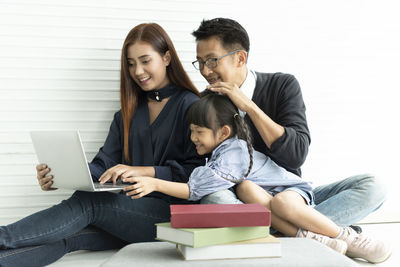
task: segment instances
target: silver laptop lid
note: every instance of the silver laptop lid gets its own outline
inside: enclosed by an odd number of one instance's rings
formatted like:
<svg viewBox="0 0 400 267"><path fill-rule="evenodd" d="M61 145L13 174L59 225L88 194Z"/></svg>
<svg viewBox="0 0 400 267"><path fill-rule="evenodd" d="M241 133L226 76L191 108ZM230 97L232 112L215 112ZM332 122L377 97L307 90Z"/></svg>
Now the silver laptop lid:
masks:
<svg viewBox="0 0 400 267"><path fill-rule="evenodd" d="M54 174L54 183L52 187L59 188L90 191L94 188L86 158L80 136L78 131L31 131L31 136L39 163L46 163L51 170L50 174Z"/></svg>

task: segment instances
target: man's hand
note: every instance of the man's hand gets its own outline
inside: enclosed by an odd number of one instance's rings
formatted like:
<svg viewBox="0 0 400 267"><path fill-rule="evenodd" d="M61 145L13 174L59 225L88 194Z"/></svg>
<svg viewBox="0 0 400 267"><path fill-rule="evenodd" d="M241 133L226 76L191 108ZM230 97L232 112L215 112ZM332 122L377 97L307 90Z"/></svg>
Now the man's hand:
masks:
<svg viewBox="0 0 400 267"><path fill-rule="evenodd" d="M243 92L236 84L227 82L217 82L207 86L207 90L208 89L214 92L218 92L224 95L227 95L235 105L237 108L247 113L249 109L252 105L252 100L247 97Z"/></svg>
<svg viewBox="0 0 400 267"><path fill-rule="evenodd" d="M257 129L264 142L269 149L271 146L277 139L283 135L285 131L284 127L276 123L257 106L253 101L246 97L244 93L241 91L237 85L230 83L221 82L217 82L206 87L213 92L218 92L227 95L236 106L238 108L243 111L247 113L250 118Z"/></svg>

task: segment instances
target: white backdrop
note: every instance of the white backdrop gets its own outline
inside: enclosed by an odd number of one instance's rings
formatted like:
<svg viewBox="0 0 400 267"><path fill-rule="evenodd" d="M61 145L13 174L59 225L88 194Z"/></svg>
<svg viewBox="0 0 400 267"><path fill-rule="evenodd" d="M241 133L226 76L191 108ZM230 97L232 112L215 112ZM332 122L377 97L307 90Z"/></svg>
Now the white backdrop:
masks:
<svg viewBox="0 0 400 267"><path fill-rule="evenodd" d="M243 16L240 20L248 30L251 38L250 67L268 72L280 71L294 74L300 83L307 108L307 116L312 139L309 155L303 167L303 177L313 181L315 186L357 174L366 173L373 173L388 187L388 200L379 211L369 217L364 221L400 221L400 210L397 205L400 200L398 192L400 175L398 169L400 142L398 137L400 128L398 115L400 115L398 74L400 61L400 18L398 14L400 4L395 1L266 1L265 8L253 9L252 16Z"/></svg>
<svg viewBox="0 0 400 267"><path fill-rule="evenodd" d="M58 202L72 193L67 191L41 192L36 183L34 167L36 160L28 133L31 129L81 129L88 158L93 156L104 140L113 114L118 108L118 86L120 50L127 32L134 26L142 22L154 21L162 25L170 35L189 74L200 90L206 85L203 79L192 67L190 62L195 59L195 44L190 32L197 28L201 19L222 16L235 18L248 30L251 41L249 66L257 71L291 73L297 77L302 88L312 140L308 158L303 168L303 176L317 185L330 182L355 174L373 172L389 187L388 201L379 212L370 216L370 220L400 220L400 213L396 205L400 198L397 193L398 181L397 158L400 142L397 137L400 108L397 102L399 87L396 77L400 60L400 21L397 1L319 1L315 0L295 1L243 1L177 0L166 1L112 0L0 0L0 224L8 223Z"/></svg>

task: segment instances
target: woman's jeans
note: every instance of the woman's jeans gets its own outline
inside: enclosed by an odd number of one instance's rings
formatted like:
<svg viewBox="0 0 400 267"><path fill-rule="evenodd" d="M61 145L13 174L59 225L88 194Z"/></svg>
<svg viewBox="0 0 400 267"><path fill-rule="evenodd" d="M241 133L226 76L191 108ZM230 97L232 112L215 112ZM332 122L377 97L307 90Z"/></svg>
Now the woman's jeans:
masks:
<svg viewBox="0 0 400 267"><path fill-rule="evenodd" d="M169 203L161 199L148 197L133 200L125 195L106 192L97 193L77 191L70 198L52 207L29 216L19 221L9 225L0 227L0 266L43 266L55 261L68 252L79 250L103 250L120 248L128 243L154 241L156 233L155 223L170 221Z"/></svg>
<svg viewBox="0 0 400 267"><path fill-rule="evenodd" d="M384 186L377 181L373 175L364 174L355 176L330 184L317 187L313 189L315 205L315 209L329 218L340 226L347 226L356 223L380 207L385 200L386 196L386 190ZM208 195L201 200L201 203L206 204L214 203L229 204L242 203L231 190L225 190Z"/></svg>

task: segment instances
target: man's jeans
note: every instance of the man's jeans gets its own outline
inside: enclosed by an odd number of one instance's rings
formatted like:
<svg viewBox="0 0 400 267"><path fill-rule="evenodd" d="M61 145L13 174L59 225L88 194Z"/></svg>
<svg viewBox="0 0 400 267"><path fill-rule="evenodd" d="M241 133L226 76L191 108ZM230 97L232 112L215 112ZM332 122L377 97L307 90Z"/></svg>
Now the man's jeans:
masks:
<svg viewBox="0 0 400 267"><path fill-rule="evenodd" d="M122 194L116 194L107 192L97 193L77 191L68 199L48 209L38 212L10 225L0 227L0 266L43 266L55 261L66 253L77 250L103 250L120 248L128 243L154 241L156 232L155 223L169 221L170 216L168 203L161 199L146 197L134 200Z"/></svg>
<svg viewBox="0 0 400 267"><path fill-rule="evenodd" d="M346 179L330 184L317 187L313 190L316 205L314 208L329 218L340 226L347 226L356 223L380 207L384 201L386 196L386 190L384 186L377 181L373 175L365 174L350 177ZM225 190L208 195L201 200L201 203L206 204L216 203L225 204L233 204L242 203L231 190Z"/></svg>

